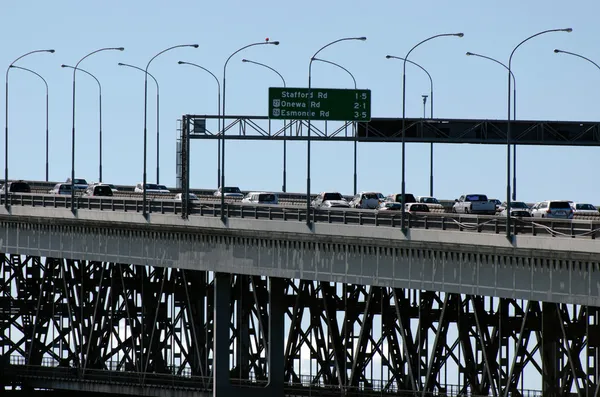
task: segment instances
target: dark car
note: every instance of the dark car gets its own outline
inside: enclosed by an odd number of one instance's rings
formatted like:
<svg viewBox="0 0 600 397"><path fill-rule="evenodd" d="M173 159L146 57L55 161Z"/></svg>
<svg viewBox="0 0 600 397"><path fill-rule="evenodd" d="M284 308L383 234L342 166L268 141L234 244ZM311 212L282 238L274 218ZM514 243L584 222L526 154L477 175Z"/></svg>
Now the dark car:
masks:
<svg viewBox="0 0 600 397"><path fill-rule="evenodd" d="M14 181L8 183L8 192L11 193L31 193L31 189L29 184L23 181ZM5 191L5 187L3 186L0 190L0 192L4 193Z"/></svg>
<svg viewBox="0 0 600 397"><path fill-rule="evenodd" d="M108 185L101 184L97 184L89 187L84 194L84 196L91 197L111 197L113 196L113 192L110 186Z"/></svg>

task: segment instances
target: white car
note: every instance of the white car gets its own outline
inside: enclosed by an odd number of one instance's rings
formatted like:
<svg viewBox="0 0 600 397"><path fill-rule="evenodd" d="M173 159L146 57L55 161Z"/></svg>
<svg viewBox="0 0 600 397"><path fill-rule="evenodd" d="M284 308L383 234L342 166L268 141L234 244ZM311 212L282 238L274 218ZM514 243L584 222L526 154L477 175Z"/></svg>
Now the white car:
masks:
<svg viewBox="0 0 600 397"><path fill-rule="evenodd" d="M69 183L59 183L54 186L54 188L49 191L49 194L64 195L71 195L71 184Z"/></svg>
<svg viewBox="0 0 600 397"><path fill-rule="evenodd" d="M371 209L375 209L379 208L380 204L379 195L377 192L361 192L355 195L353 199L350 203L350 207L354 208Z"/></svg>
<svg viewBox="0 0 600 397"><path fill-rule="evenodd" d="M511 217L531 217L529 206L524 202L518 201L514 201L516 202L511 202ZM506 207L507 203L503 202L498 209L500 211L498 214L499 216L506 217L507 213L506 212Z"/></svg>
<svg viewBox="0 0 600 397"><path fill-rule="evenodd" d="M250 192L242 199L242 203L253 204L257 204L278 205L278 198L277 194L266 192Z"/></svg>
<svg viewBox="0 0 600 397"><path fill-rule="evenodd" d="M596 207L594 205L586 203L571 203L571 206L576 216L577 215L600 215L600 213Z"/></svg>
<svg viewBox="0 0 600 397"><path fill-rule="evenodd" d="M193 193L191 191L188 195L188 198L190 202L198 202L200 201L199 198ZM183 194L181 193L177 193L174 198L175 201L182 201L182 198Z"/></svg>
<svg viewBox="0 0 600 397"><path fill-rule="evenodd" d="M222 188L220 186L218 190L214 192L214 196L219 197L223 196L231 198L240 198L244 197L244 195L239 188L240 187L226 187Z"/></svg>
<svg viewBox="0 0 600 397"><path fill-rule="evenodd" d="M350 206L349 204L340 193L336 192L322 192L312 201L311 206L315 208L349 208Z"/></svg>
<svg viewBox="0 0 600 397"><path fill-rule="evenodd" d="M88 187L88 183L85 179L81 178L77 178L73 179L73 185L75 190L78 191L85 191ZM66 183L69 184L71 183L71 178L67 178Z"/></svg>
<svg viewBox="0 0 600 397"><path fill-rule="evenodd" d="M157 185L158 188L160 193L166 194L170 193L170 190L164 185Z"/></svg>
<svg viewBox="0 0 600 397"><path fill-rule="evenodd" d="M163 193L157 184L147 183L145 187L146 187L146 193L157 194ZM139 193L143 193L144 191L143 187L143 183L138 183L135 188L133 192Z"/></svg>

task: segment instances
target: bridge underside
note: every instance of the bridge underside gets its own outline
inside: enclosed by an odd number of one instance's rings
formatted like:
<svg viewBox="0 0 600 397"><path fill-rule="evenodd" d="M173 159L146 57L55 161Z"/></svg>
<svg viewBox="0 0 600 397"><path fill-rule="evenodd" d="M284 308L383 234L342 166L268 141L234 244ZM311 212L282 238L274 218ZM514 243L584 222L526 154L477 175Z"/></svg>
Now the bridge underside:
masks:
<svg viewBox="0 0 600 397"><path fill-rule="evenodd" d="M2 363L0 381L7 387L43 387L67 390L115 392L150 395L204 395L215 389L215 395L276 395L341 394L395 394L408 390L454 395L467 392L476 395L528 395L526 388L542 390L544 396L563 396L573 393L596 395L598 387L599 308L595 307L383 287L252 276L115 263L5 254L0 257L0 342Z"/></svg>

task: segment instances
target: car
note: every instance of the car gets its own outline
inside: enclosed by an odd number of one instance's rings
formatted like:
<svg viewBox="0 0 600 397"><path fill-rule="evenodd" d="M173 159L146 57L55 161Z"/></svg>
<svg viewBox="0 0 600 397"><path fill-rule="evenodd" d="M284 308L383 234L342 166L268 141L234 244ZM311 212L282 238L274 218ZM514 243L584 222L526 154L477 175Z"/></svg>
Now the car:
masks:
<svg viewBox="0 0 600 397"><path fill-rule="evenodd" d="M240 187L223 187L225 188L218 187L220 188L216 191L215 191L213 195L219 197L223 196L231 198L242 198L245 196L244 195L239 188Z"/></svg>
<svg viewBox="0 0 600 397"><path fill-rule="evenodd" d="M198 197L194 193L190 192L189 194L188 192L188 198L189 202L193 202L195 203L200 201ZM183 193L177 193L174 198L175 201L182 201Z"/></svg>
<svg viewBox="0 0 600 397"><path fill-rule="evenodd" d="M438 200L436 198L429 196L417 196L416 198L416 202L420 203L429 204L440 204Z"/></svg>
<svg viewBox="0 0 600 397"><path fill-rule="evenodd" d="M242 203L255 204L259 204L278 205L278 198L277 194L266 192L250 192L242 199Z"/></svg>
<svg viewBox="0 0 600 397"><path fill-rule="evenodd" d="M171 192L170 191L165 185L157 185L157 187L159 191L159 193L167 194Z"/></svg>
<svg viewBox="0 0 600 397"><path fill-rule="evenodd" d="M54 186L54 188L49 191L49 194L64 195L71 195L71 184L69 183L59 183Z"/></svg>
<svg viewBox="0 0 600 397"><path fill-rule="evenodd" d="M489 199L489 201L494 203L496 207L496 211L499 211L502 204L502 202L498 199Z"/></svg>
<svg viewBox="0 0 600 397"><path fill-rule="evenodd" d="M600 215L600 213L596 207L594 205L586 203L571 203L571 206L573 210L575 215Z"/></svg>
<svg viewBox="0 0 600 397"><path fill-rule="evenodd" d="M146 189L146 193L157 194L162 194L161 190L157 184L148 183L145 185ZM135 188L134 191L136 193L143 193L144 189L142 188L143 184L144 183L138 183Z"/></svg>
<svg viewBox="0 0 600 397"><path fill-rule="evenodd" d="M85 179L81 178L77 178L73 179L72 183L74 187L75 191L85 191L88 187L88 183ZM67 178L66 183L71 184L71 178Z"/></svg>
<svg viewBox="0 0 600 397"><path fill-rule="evenodd" d="M29 184L21 180L17 181L14 181L8 182L8 192L11 193L31 193L31 188ZM5 194L6 192L5 186L3 185L0 189L0 194Z"/></svg>
<svg viewBox="0 0 600 397"><path fill-rule="evenodd" d="M380 203L383 203L386 199L386 198L382 193L378 192L377 195Z"/></svg>
<svg viewBox="0 0 600 397"><path fill-rule="evenodd" d="M403 204L390 201L386 201L382 203L381 202L378 208L379 211L401 211L402 207L402 205Z"/></svg>
<svg viewBox="0 0 600 397"><path fill-rule="evenodd" d="M386 197L386 201L389 201L401 203L402 201L402 194L400 193L393 193L395 194L391 194ZM417 200L414 195L409 193L404 193L405 199L405 204L408 203L415 203L418 201Z"/></svg>
<svg viewBox="0 0 600 397"><path fill-rule="evenodd" d="M107 186L111 189L113 193L115 193L119 191L115 186L116 185L105 183L99 182L97 183L90 183L88 186L88 188L99 184Z"/></svg>
<svg viewBox="0 0 600 397"><path fill-rule="evenodd" d="M531 217L547 218L572 219L574 213L570 202L566 200L548 200L536 203L530 210Z"/></svg>
<svg viewBox="0 0 600 397"><path fill-rule="evenodd" d="M405 203L405 208L406 212L413 213L426 212L430 212L429 208L426 204L422 203L407 203L406 205Z"/></svg>
<svg viewBox="0 0 600 397"><path fill-rule="evenodd" d="M511 202L511 217L531 217L529 206L524 202L519 201ZM498 213L499 216L506 216L506 209L507 203L503 202L498 208L499 212Z"/></svg>
<svg viewBox="0 0 600 397"><path fill-rule="evenodd" d="M88 197L111 197L113 196L113 192L109 185L98 183L99 184L95 184L88 187L83 195L83 196Z"/></svg>
<svg viewBox="0 0 600 397"><path fill-rule="evenodd" d="M315 208L349 208L350 206L349 204L341 194L337 192L322 192L311 202L311 206Z"/></svg>
<svg viewBox="0 0 600 397"><path fill-rule="evenodd" d="M376 192L361 192L356 194L350 203L350 207L354 208L371 209L375 209L379 208L380 203L378 193Z"/></svg>
<svg viewBox="0 0 600 397"><path fill-rule="evenodd" d="M455 203L452 208L452 213L477 214L496 215L496 203L489 200L485 194L465 194L460 196L460 198L455 200Z"/></svg>

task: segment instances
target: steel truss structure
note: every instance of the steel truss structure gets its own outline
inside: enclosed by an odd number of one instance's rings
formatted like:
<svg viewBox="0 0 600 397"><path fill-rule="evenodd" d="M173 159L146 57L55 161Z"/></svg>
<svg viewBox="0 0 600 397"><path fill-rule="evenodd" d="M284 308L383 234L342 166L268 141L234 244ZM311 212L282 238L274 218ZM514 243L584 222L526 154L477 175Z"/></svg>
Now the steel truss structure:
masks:
<svg viewBox="0 0 600 397"><path fill-rule="evenodd" d="M0 311L1 381L4 386L27 386L30 380L8 375L15 366L71 368L81 382L89 371L128 375L128 382L151 386L152 375L163 374L189 380L188 384L200 390L220 389L230 392L237 382L259 385L269 384L294 389L297 396L304 390L326 390L332 395L370 394L401 395L406 391L430 392L421 395L546 396L597 396L599 391L599 308L488 297L299 280L281 279L165 268L2 254L0 268Z"/></svg>
<svg viewBox="0 0 600 397"><path fill-rule="evenodd" d="M405 137L406 142L462 144L498 144L505 145L507 141L507 120L406 118ZM587 121L544 121L519 120L511 122L511 144L524 145L590 146L600 146L600 123ZM402 139L402 118L374 118L368 122L360 122L312 121L311 126L311 140L318 141L400 142ZM303 141L308 140L308 124L306 120L290 120L284 123L279 120L271 120L264 116L230 116L226 118L224 140L238 140ZM216 127L219 116L213 115L183 115L178 122L179 140L182 128L188 128L191 139L219 139L224 137Z"/></svg>

